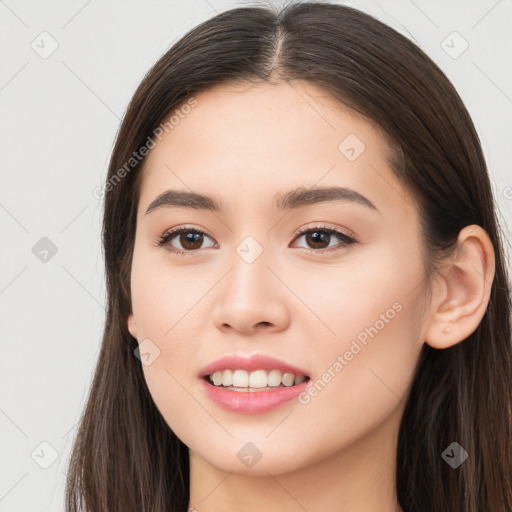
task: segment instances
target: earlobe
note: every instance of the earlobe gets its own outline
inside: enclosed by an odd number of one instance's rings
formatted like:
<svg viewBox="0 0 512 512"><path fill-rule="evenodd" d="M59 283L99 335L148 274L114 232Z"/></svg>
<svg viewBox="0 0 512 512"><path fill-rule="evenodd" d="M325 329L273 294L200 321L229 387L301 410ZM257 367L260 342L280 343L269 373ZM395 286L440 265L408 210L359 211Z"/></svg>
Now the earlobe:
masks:
<svg viewBox="0 0 512 512"><path fill-rule="evenodd" d="M477 225L470 225L461 230L458 237L458 249L442 268L440 281L435 284L437 291L433 296L431 318L425 336L425 342L433 348L442 349L455 345L468 337L476 330L484 315L488 304L495 271L495 259L493 246L485 230Z"/></svg>
<svg viewBox="0 0 512 512"><path fill-rule="evenodd" d="M127 321L128 326L128 330L133 337L136 338L137 338L136 322L135 321L133 313L130 313L129 317L128 315L128 323Z"/></svg>

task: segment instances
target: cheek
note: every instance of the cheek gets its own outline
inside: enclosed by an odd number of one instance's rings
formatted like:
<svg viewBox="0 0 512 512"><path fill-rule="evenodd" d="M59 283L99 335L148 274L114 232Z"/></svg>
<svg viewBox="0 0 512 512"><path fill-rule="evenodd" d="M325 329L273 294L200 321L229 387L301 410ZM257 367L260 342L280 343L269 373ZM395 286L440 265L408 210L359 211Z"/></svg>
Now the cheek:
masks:
<svg viewBox="0 0 512 512"><path fill-rule="evenodd" d="M137 336L140 343L145 343L158 354L153 363L143 367L150 390L158 394L159 387L165 386L167 398L179 396L180 385L187 387L195 376L190 370L199 351L201 341L200 328L201 322L197 315L203 314L197 298L205 294L201 287L190 283L186 293L180 291L182 287L180 281L167 276L166 278L134 280L134 286L132 290L132 305L137 324Z"/></svg>
<svg viewBox="0 0 512 512"><path fill-rule="evenodd" d="M321 279L322 287L314 287L314 274L297 290L301 297L308 297L308 305L319 317L310 316L309 338L315 339L314 350L311 354L317 374L318 386L309 388L312 394L304 397L304 402L316 402L315 408L328 408L334 403L343 404L344 411L359 416L361 404L366 404L378 416L378 411L385 413L386 408L394 407L407 392L422 344L416 339L418 310L423 290L418 286L423 277L421 265L406 261L391 250L379 252L379 258L374 258L349 269L334 269L330 277ZM344 412L333 411L332 418L344 417ZM325 336L314 336L313 332L320 332L319 324Z"/></svg>
<svg viewBox="0 0 512 512"><path fill-rule="evenodd" d="M334 341L325 340L315 345L315 365L318 371L307 390L299 398L300 405L294 416L296 422L306 434L311 445L309 449L319 460L333 451L349 445L379 427L405 404L421 346L411 340L411 333L414 329L414 306L409 297L392 294L375 301L371 308L361 310L347 309L344 313L332 318L334 329L339 333ZM283 436L280 441L286 443L284 432Z"/></svg>
<svg viewBox="0 0 512 512"><path fill-rule="evenodd" d="M293 290L300 302L294 311L296 321L303 327L315 330L317 339L320 333L323 340L332 342L328 346L335 344L337 348L343 348L354 338L360 334L360 338L364 341L366 331L374 326L380 331L392 332L402 324L407 315L397 313L415 299L413 291L423 278L423 271L416 258L411 255L409 260L404 256L409 253L397 251L390 243L371 250L362 250L353 258L347 257L346 263L331 266L311 265L299 273L303 276L299 281L293 273L284 274L284 281L294 283Z"/></svg>
<svg viewBox="0 0 512 512"><path fill-rule="evenodd" d="M198 273L184 268L171 267L162 263L161 256L158 262L144 251L134 253L131 279L132 307L137 326L137 337L143 354L142 342L153 355L151 364L143 364L144 376L151 394L156 405L166 420L171 418L173 423L170 427L175 428L182 418L202 417L201 412L196 402L191 398L190 391L197 383L196 372L190 370L198 368L197 360L202 340L206 337L201 332L202 326L207 318L205 308L208 302L200 300L214 284L211 276L198 277Z"/></svg>
<svg viewBox="0 0 512 512"><path fill-rule="evenodd" d="M138 336L153 337L157 339L169 340L176 337L176 332L182 330L186 325L190 326L199 298L207 292L209 279L201 280L196 272L183 266L172 266L166 263L162 248L156 254L150 254L141 249L140 252L135 251L132 268L131 281L132 309L137 322L137 330Z"/></svg>

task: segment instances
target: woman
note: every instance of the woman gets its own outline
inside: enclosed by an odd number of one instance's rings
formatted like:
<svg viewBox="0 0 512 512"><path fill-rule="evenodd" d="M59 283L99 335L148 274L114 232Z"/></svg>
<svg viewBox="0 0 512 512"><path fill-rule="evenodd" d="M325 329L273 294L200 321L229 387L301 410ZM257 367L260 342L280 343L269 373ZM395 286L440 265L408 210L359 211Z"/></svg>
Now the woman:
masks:
<svg viewBox="0 0 512 512"><path fill-rule="evenodd" d="M317 2L292 4L280 9L248 7L229 10L192 29L157 62L135 92L117 137L106 184L103 233L109 304L101 353L70 462L67 492L67 511L304 510L354 511L504 512L512 509L510 296L494 202L482 150L469 114L448 79L418 47L389 27L353 8Z"/></svg>

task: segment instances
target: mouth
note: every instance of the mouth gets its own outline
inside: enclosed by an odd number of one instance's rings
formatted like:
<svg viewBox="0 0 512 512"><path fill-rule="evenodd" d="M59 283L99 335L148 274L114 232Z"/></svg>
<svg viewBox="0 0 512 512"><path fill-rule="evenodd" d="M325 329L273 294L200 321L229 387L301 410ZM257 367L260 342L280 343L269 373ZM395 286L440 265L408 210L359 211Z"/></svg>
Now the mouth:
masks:
<svg viewBox="0 0 512 512"><path fill-rule="evenodd" d="M269 355L261 354L244 355L240 354L231 354L214 361L199 371L199 375L205 395L218 406L228 411L245 414L265 413L290 402L309 386L310 377L305 370Z"/></svg>
<svg viewBox="0 0 512 512"><path fill-rule="evenodd" d="M230 391L243 392L259 392L272 390L278 388L289 388L310 380L310 376L286 372L276 369L259 369L251 371L240 369L225 369L216 371L202 377L206 382L215 387Z"/></svg>

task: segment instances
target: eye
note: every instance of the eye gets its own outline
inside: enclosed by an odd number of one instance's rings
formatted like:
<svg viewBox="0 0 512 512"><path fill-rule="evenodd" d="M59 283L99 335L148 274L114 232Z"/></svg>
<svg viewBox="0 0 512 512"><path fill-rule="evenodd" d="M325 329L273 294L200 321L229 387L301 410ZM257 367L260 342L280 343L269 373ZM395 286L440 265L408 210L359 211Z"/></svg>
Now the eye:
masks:
<svg viewBox="0 0 512 512"><path fill-rule="evenodd" d="M183 226L169 231L165 233L156 241L156 246L163 247L168 251L180 255L185 255L194 254L201 246L205 236L211 238L202 231L194 228L189 228ZM171 242L176 236L183 249L176 249L172 247Z"/></svg>
<svg viewBox="0 0 512 512"><path fill-rule="evenodd" d="M310 252L331 252L340 250L340 243L330 248L329 245L333 237L341 240L341 247L350 247L358 242L352 237L336 229L325 226L320 226L318 227L307 227L299 229L299 236L296 237L295 240L305 237L307 243L313 246L312 249L305 247Z"/></svg>
<svg viewBox="0 0 512 512"><path fill-rule="evenodd" d="M312 248L305 248L310 252L319 253L336 251L344 247L349 247L357 243L354 238L336 229L325 226L300 228L299 234L294 241L304 237L307 243L313 246ZM204 231L193 228L183 226L164 233L155 243L156 246L163 247L169 252L178 255L194 255L201 247L204 241L205 237L211 239ZM342 241L333 247L328 248L333 237ZM177 237L182 249L173 247L172 242ZM327 243L326 247L323 246Z"/></svg>

